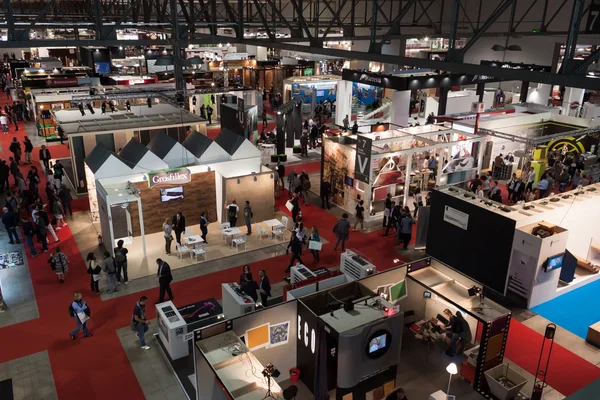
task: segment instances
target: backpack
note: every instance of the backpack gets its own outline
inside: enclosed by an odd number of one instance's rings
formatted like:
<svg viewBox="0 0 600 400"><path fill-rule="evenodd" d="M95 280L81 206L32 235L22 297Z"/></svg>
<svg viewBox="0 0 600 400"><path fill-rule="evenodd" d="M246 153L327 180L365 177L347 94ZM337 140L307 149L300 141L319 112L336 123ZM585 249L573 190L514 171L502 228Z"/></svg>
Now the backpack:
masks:
<svg viewBox="0 0 600 400"><path fill-rule="evenodd" d="M69 306L68 311L70 317L74 317L75 315L75 311L72 306L72 302Z"/></svg>
<svg viewBox="0 0 600 400"><path fill-rule="evenodd" d="M119 248L117 246L114 251L115 255L114 258L117 264L117 265L121 265L125 260L126 259L125 257Z"/></svg>
<svg viewBox="0 0 600 400"><path fill-rule="evenodd" d="M228 214L229 218L235 218L237 214L236 206L232 205L228 207Z"/></svg>

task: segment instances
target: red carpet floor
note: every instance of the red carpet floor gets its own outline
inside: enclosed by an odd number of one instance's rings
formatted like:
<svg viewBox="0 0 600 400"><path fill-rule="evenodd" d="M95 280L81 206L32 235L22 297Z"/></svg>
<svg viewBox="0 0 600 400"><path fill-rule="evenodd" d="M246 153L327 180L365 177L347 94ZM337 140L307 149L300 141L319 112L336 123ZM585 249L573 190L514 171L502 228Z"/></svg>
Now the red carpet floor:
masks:
<svg viewBox="0 0 600 400"><path fill-rule="evenodd" d="M142 294L153 300L157 298L158 288L124 296L113 300L104 301L89 292L89 276L70 230L65 228L58 232L61 247L71 261L65 284L60 284L47 263L49 253L33 258L28 255L28 263L39 312L41 318L0 329L0 341L3 345L0 354L0 363L42 351L48 351L58 395L61 400L79 399L83 396L87 399L99 399L115 398L132 400L143 399L143 394L115 331L128 325L134 304ZM598 376L598 369L564 349L554 351L548 383L564 394L568 395L589 382L592 376ZM240 266L180 282L174 282L172 286L177 304L186 304L199 300L198 296L220 298L220 283L234 281L239 278ZM381 232L366 234L352 231L347 246L365 254L382 270L392 267L395 259L401 258L394 248L393 239L379 236ZM541 341L540 335L513 321L507 354L511 359L533 373L538 359L537 350ZM92 311L90 329L95 336L84 340L80 335L76 341L71 341L67 333L74 328L75 322L68 316L67 309L76 290L82 292ZM335 239L331 230L336 221L334 217L317 207L312 205L301 207L306 227L318 226L322 236L331 242ZM273 282L281 281L289 259L286 255L251 264L254 270L265 269ZM334 266L339 264L339 252L333 252L333 244L327 244L322 252L320 265ZM25 131L22 124L18 133L11 131L10 135L0 135L0 141L3 150L2 157L8 159L9 142L14 135L21 141ZM311 172L318 171L318 161L294 167ZM52 155L67 156L66 145L51 147ZM284 206L286 196L282 195L277 202L278 207L287 213ZM148 318L155 318L152 300L148 308ZM306 262L310 265L311 255L305 252ZM86 209L82 203L76 208ZM41 173L42 187L45 179ZM37 148L33 155L37 159Z"/></svg>

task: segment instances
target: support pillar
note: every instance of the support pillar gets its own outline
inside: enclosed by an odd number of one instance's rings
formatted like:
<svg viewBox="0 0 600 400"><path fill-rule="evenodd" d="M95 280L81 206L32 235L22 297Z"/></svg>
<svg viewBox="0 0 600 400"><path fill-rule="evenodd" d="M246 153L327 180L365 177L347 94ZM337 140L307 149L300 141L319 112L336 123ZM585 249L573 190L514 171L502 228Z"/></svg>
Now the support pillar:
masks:
<svg viewBox="0 0 600 400"><path fill-rule="evenodd" d="M585 89L575 88L565 88L565 90L562 107L562 115L576 115L582 105Z"/></svg>
<svg viewBox="0 0 600 400"><path fill-rule="evenodd" d="M479 97L479 102L483 102L485 89L485 83L478 83L476 87L476 95L480 96Z"/></svg>
<svg viewBox="0 0 600 400"><path fill-rule="evenodd" d="M528 100L527 99L529 88L529 82L527 81L523 81L521 87L519 103L524 103Z"/></svg>
<svg viewBox="0 0 600 400"><path fill-rule="evenodd" d="M447 101L448 97L448 93L450 89L451 88L440 88L440 93L438 111L437 116L441 116L445 115L446 111Z"/></svg>
<svg viewBox="0 0 600 400"><path fill-rule="evenodd" d="M544 106L548 105L549 98L551 94L552 85L548 84L538 84L536 88L533 88L528 94L526 101L530 103L539 104Z"/></svg>
<svg viewBox="0 0 600 400"><path fill-rule="evenodd" d="M339 126L343 126L343 120L347 114L350 120L352 119L352 82L342 80L337 83L336 99L336 103L335 124ZM352 125L352 122L349 123Z"/></svg>
<svg viewBox="0 0 600 400"><path fill-rule="evenodd" d="M390 123L402 126L407 126L409 118L410 98L411 91L407 90L403 91L394 91L392 94L392 102L390 106Z"/></svg>
<svg viewBox="0 0 600 400"><path fill-rule="evenodd" d="M277 150L277 154L285 154L286 143L284 126L284 122L283 115L277 112L276 117L276 126Z"/></svg>
<svg viewBox="0 0 600 400"><path fill-rule="evenodd" d="M293 114L294 132L294 137L299 140L301 138L303 127L302 110L301 103L297 102L299 103L296 103L293 110L289 115L292 116Z"/></svg>
<svg viewBox="0 0 600 400"><path fill-rule="evenodd" d="M285 119L284 117L285 123L286 145L287 148L293 148L295 141L294 117L292 112L290 112L285 114Z"/></svg>

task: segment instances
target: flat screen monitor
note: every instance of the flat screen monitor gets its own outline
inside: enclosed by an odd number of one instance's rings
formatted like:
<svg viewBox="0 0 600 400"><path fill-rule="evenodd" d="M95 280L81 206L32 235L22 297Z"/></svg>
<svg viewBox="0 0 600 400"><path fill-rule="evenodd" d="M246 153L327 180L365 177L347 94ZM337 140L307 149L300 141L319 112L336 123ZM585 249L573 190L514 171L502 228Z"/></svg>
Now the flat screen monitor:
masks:
<svg viewBox="0 0 600 400"><path fill-rule="evenodd" d="M316 97L324 97L325 95L325 91L321 90L316 92Z"/></svg>
<svg viewBox="0 0 600 400"><path fill-rule="evenodd" d="M564 257L563 264L560 271L560 280L569 283L573 281L575 273L577 266L577 258L571 253L567 250Z"/></svg>
<svg viewBox="0 0 600 400"><path fill-rule="evenodd" d="M548 258L546 261L544 266L545 272L548 272L562 267L564 259L564 253L562 253Z"/></svg>
<svg viewBox="0 0 600 400"><path fill-rule="evenodd" d="M176 187L160 189L160 194L161 202L166 202L184 198L183 186L180 186Z"/></svg>
<svg viewBox="0 0 600 400"><path fill-rule="evenodd" d="M368 337L367 341L366 352L368 357L373 359L378 358L384 355L391 345L391 334L386 330L379 330L374 333Z"/></svg>
<svg viewBox="0 0 600 400"><path fill-rule="evenodd" d="M350 177L351 176L347 176L346 175L345 180L346 185L350 186L354 186L354 178Z"/></svg>

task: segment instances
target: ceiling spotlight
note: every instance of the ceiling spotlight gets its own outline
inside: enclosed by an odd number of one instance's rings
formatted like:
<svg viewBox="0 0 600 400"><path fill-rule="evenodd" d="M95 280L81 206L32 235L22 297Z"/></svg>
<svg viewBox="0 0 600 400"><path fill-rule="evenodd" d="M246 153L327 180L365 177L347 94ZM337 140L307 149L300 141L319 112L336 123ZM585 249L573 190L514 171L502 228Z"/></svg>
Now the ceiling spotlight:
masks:
<svg viewBox="0 0 600 400"><path fill-rule="evenodd" d="M119 46L119 50L123 50L123 47L121 46Z"/></svg>

